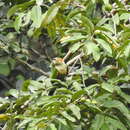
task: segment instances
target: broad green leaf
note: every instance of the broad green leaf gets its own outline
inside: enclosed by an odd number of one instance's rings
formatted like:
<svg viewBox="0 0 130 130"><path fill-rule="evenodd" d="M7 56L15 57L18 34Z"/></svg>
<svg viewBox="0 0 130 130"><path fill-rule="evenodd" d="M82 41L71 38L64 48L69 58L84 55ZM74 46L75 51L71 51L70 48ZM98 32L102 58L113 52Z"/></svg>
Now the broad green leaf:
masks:
<svg viewBox="0 0 130 130"><path fill-rule="evenodd" d="M109 125L106 123L104 123L101 128L101 130L110 130Z"/></svg>
<svg viewBox="0 0 130 130"><path fill-rule="evenodd" d="M117 100L113 100L111 101L106 101L103 105L104 107L109 108L115 108L119 110L120 110L120 112L124 115L129 119L130 119L130 116L129 111L125 105L121 102Z"/></svg>
<svg viewBox="0 0 130 130"><path fill-rule="evenodd" d="M71 121L74 122L76 121L76 119L68 114L66 111L62 111L64 112L61 112L62 116Z"/></svg>
<svg viewBox="0 0 130 130"><path fill-rule="evenodd" d="M108 65L104 67L103 67L101 71L99 72L100 74L100 76L102 76L106 74L107 72L108 71L112 69L112 65Z"/></svg>
<svg viewBox="0 0 130 130"><path fill-rule="evenodd" d="M82 130L82 128L81 124L79 125L77 125L71 124L71 128L68 130Z"/></svg>
<svg viewBox="0 0 130 130"><path fill-rule="evenodd" d="M70 51L73 53L75 53L77 50L78 52L78 50L83 44L79 42L74 44L70 47Z"/></svg>
<svg viewBox="0 0 130 130"><path fill-rule="evenodd" d="M26 15L25 13L24 19L24 23L22 20L22 27L27 25L28 24L29 24L31 17L31 11L29 11Z"/></svg>
<svg viewBox="0 0 130 130"><path fill-rule="evenodd" d="M82 95L86 94L86 91L84 90L80 90L76 92L72 95L72 101L74 101L81 97Z"/></svg>
<svg viewBox="0 0 130 130"><path fill-rule="evenodd" d="M8 93L10 95L16 98L18 98L19 94L19 91L15 89L10 89Z"/></svg>
<svg viewBox="0 0 130 130"><path fill-rule="evenodd" d="M120 91L119 96L121 96L123 98L130 104L130 95L125 94L124 92Z"/></svg>
<svg viewBox="0 0 130 130"><path fill-rule="evenodd" d="M4 120L8 120L11 116L6 114L0 114L0 121Z"/></svg>
<svg viewBox="0 0 130 130"><path fill-rule="evenodd" d="M4 2L0 2L0 7L4 5Z"/></svg>
<svg viewBox="0 0 130 130"><path fill-rule="evenodd" d="M74 93L72 91L66 88L61 88L57 89L58 94L59 92L62 93L72 95Z"/></svg>
<svg viewBox="0 0 130 130"><path fill-rule="evenodd" d="M103 0L104 4L107 5L109 4L109 0Z"/></svg>
<svg viewBox="0 0 130 130"><path fill-rule="evenodd" d="M34 119L32 118L27 118L25 119L18 124L18 128L24 127L30 122Z"/></svg>
<svg viewBox="0 0 130 130"><path fill-rule="evenodd" d="M29 6L33 5L35 2L35 0L31 0L28 2L26 2L22 4L19 4L15 5L11 8L9 10L7 14L8 19L9 18L18 11L22 9L24 10L25 9Z"/></svg>
<svg viewBox="0 0 130 130"><path fill-rule="evenodd" d="M41 4L42 6L43 1L44 0L36 0L36 4L40 6Z"/></svg>
<svg viewBox="0 0 130 130"><path fill-rule="evenodd" d="M115 40L115 36L114 38L110 33L103 31L103 33L105 36L106 37L109 39L110 43L118 47L119 46L116 39Z"/></svg>
<svg viewBox="0 0 130 130"><path fill-rule="evenodd" d="M67 126L67 123L65 119L61 118L60 119L59 117L55 119L57 120L63 124L63 125Z"/></svg>
<svg viewBox="0 0 130 130"><path fill-rule="evenodd" d="M93 33L94 29L94 26L91 20L88 18L82 15L81 18L82 22L86 27L88 30L85 30L88 32L89 30L89 33Z"/></svg>
<svg viewBox="0 0 130 130"><path fill-rule="evenodd" d="M42 17L41 7L37 5L38 6L34 6L32 9L31 14L31 18L33 21L33 26L37 28L39 28L41 25L41 19L42 21L41 17Z"/></svg>
<svg viewBox="0 0 130 130"><path fill-rule="evenodd" d="M66 23L73 18L73 17L82 12L80 9L75 9L71 11L68 15L66 19Z"/></svg>
<svg viewBox="0 0 130 130"><path fill-rule="evenodd" d="M94 104L93 101L89 100L86 100L85 104L88 108L94 112L102 112L102 110L95 104L98 102L94 101Z"/></svg>
<svg viewBox="0 0 130 130"><path fill-rule="evenodd" d="M0 63L0 74L7 75L10 73L10 69L8 63Z"/></svg>
<svg viewBox="0 0 130 130"><path fill-rule="evenodd" d="M56 124L51 124L49 125L51 129L52 130L57 130L56 126L54 125Z"/></svg>
<svg viewBox="0 0 130 130"><path fill-rule="evenodd" d="M55 4L54 5L50 7L46 14L45 18L43 20L43 25L47 25L51 23L52 21L56 16L59 10L60 6L59 6Z"/></svg>
<svg viewBox="0 0 130 130"><path fill-rule="evenodd" d="M103 82L105 83L102 83L101 87L105 90L111 93L115 92L114 91L114 86L110 84Z"/></svg>
<svg viewBox="0 0 130 130"><path fill-rule="evenodd" d="M92 122L91 127L92 130L100 130L101 129L103 124L104 124L105 120L104 119L104 115L98 114L97 114Z"/></svg>
<svg viewBox="0 0 130 130"><path fill-rule="evenodd" d="M102 26L104 30L102 31L107 32L115 33L115 27L114 29L113 24L105 24ZM115 25L115 24L114 23L114 25ZM105 29L106 29L106 30L105 31Z"/></svg>
<svg viewBox="0 0 130 130"><path fill-rule="evenodd" d="M84 39L88 38L80 33L74 33L72 34L71 34L67 36L62 37L60 40L61 43L70 42L75 42L79 41L83 39Z"/></svg>
<svg viewBox="0 0 130 130"><path fill-rule="evenodd" d="M15 20L14 25L15 30L18 32L19 32L19 30L22 25L22 19L24 15L23 13L19 13L19 14Z"/></svg>
<svg viewBox="0 0 130 130"><path fill-rule="evenodd" d="M122 67L123 67L123 68L127 73L128 71L128 60L124 57L119 57L118 60L119 65Z"/></svg>
<svg viewBox="0 0 130 130"><path fill-rule="evenodd" d="M95 61L98 61L100 58L100 51L98 47L94 42L90 41L86 41L86 43L88 54L89 56L89 54L93 54L93 57Z"/></svg>
<svg viewBox="0 0 130 130"><path fill-rule="evenodd" d="M47 27L47 29L49 36L53 39L55 39L56 35L56 27L54 23L55 22L51 22Z"/></svg>
<svg viewBox="0 0 130 130"><path fill-rule="evenodd" d="M130 13L124 13L120 15L120 20L124 20L127 21L130 17Z"/></svg>
<svg viewBox="0 0 130 130"><path fill-rule="evenodd" d="M130 43L124 48L124 50L125 48L124 53L126 57L130 57Z"/></svg>
<svg viewBox="0 0 130 130"><path fill-rule="evenodd" d="M115 129L127 130L127 129L123 123L119 120L117 120L113 118L109 117L105 117L105 122L110 125Z"/></svg>
<svg viewBox="0 0 130 130"><path fill-rule="evenodd" d="M29 85L28 88L31 92L33 92L40 89L44 89L45 86L41 83L37 81L31 80Z"/></svg>
<svg viewBox="0 0 130 130"><path fill-rule="evenodd" d="M109 44L110 43L108 43L102 39L96 38L98 39L95 39L103 48L105 50L112 55L112 50Z"/></svg>
<svg viewBox="0 0 130 130"><path fill-rule="evenodd" d="M110 19L105 17L101 19L97 24L97 26L99 26L100 28L100 26L105 24L105 23Z"/></svg>
<svg viewBox="0 0 130 130"><path fill-rule="evenodd" d="M113 17L113 22L117 25L119 25L119 21L120 23L119 19L120 21L119 16L117 12Z"/></svg>
<svg viewBox="0 0 130 130"><path fill-rule="evenodd" d="M68 107L73 113L77 118L78 119L80 119L81 118L80 109L77 105L73 104L70 104Z"/></svg>

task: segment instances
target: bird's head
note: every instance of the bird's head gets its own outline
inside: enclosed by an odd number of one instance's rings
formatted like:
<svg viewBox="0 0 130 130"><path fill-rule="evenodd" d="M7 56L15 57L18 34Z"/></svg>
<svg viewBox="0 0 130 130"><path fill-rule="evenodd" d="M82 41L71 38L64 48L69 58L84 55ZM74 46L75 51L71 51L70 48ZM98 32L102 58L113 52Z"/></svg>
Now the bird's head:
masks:
<svg viewBox="0 0 130 130"><path fill-rule="evenodd" d="M59 65L65 62L64 61L62 58L57 57L53 59L52 62L53 65Z"/></svg>

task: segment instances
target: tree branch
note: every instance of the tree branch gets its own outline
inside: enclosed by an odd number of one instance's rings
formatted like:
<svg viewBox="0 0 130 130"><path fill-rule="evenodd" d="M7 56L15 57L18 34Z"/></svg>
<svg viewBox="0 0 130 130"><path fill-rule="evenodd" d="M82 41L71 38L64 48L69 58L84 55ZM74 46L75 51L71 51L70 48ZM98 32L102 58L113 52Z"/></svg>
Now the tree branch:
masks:
<svg viewBox="0 0 130 130"><path fill-rule="evenodd" d="M30 69L33 71L38 72L44 75L45 76L49 77L49 74L43 71L43 70L33 66L22 60L16 57L15 59L19 62L25 65Z"/></svg>
<svg viewBox="0 0 130 130"><path fill-rule="evenodd" d="M81 53L80 54L76 56L72 59L66 63L67 65L68 66L74 63L75 61L76 60L80 58L84 55L83 52Z"/></svg>

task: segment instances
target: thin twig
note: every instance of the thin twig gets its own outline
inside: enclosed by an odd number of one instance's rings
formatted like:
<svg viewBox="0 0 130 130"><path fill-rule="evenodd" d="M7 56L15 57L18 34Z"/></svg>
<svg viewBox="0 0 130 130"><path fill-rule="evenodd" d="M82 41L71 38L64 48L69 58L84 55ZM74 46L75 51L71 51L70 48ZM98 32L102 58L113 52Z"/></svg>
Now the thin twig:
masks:
<svg viewBox="0 0 130 130"><path fill-rule="evenodd" d="M68 66L74 63L75 61L76 60L80 58L85 54L82 53L76 56L72 59L66 63L67 65Z"/></svg>
<svg viewBox="0 0 130 130"><path fill-rule="evenodd" d="M75 66L77 62L79 59L76 59L71 68L70 68L68 73L70 73Z"/></svg>
<svg viewBox="0 0 130 130"><path fill-rule="evenodd" d="M66 58L67 60L68 58L71 54L71 51L69 50L63 59L65 62Z"/></svg>
<svg viewBox="0 0 130 130"><path fill-rule="evenodd" d="M43 70L33 66L22 60L16 57L15 59L21 63L25 65L30 69L33 71L39 72L40 73L48 77L49 77L49 74L43 71Z"/></svg>
<svg viewBox="0 0 130 130"><path fill-rule="evenodd" d="M79 58L80 62L82 71L82 78L84 87L86 87L84 74L83 65L81 58L82 57ZM90 96L88 91L86 89L87 93L87 97L88 96L91 101L92 99L92 97Z"/></svg>

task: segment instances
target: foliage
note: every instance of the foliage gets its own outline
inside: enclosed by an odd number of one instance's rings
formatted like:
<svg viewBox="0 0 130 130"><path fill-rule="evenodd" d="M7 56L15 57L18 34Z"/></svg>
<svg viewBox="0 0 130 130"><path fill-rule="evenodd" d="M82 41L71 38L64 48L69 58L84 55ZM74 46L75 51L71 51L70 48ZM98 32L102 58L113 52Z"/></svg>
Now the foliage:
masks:
<svg viewBox="0 0 130 130"><path fill-rule="evenodd" d="M129 64L130 56L130 20L129 22L130 14L130 3L126 0L122 1L118 0L113 1L111 0L66 0L57 1L45 0L32 0L28 1L23 1L20 3L14 1L10 4L4 2L2 3L10 6L6 17L9 19L1 18L6 20L6 22L1 21L2 30L3 32L0 38L1 52L2 54L6 53L8 58L14 60L14 62L21 61L30 68L33 67L27 63L30 57L29 50L28 51L29 42L28 38L38 38L45 33L49 36L55 47L60 48L58 57L67 57L65 61L68 66L69 71L64 80L57 78L53 79L44 74L42 70L32 68L32 69L41 72L41 70L43 75L34 80L29 79L24 81L24 83L19 85L22 88L14 89L10 89L5 98L0 98L0 108L2 112L0 116L1 121L5 122L4 128L12 130L20 129L31 130L85 130L86 128L92 130L119 130L117 129L124 130L130 129L130 112L129 108L130 100L129 92L130 72ZM19 39L18 34L23 37L22 32L26 32L26 46L20 46L21 41L17 40ZM8 34L7 28L12 28L16 30ZM17 36L10 39L9 34ZM13 63L11 60L11 64L13 67ZM48 74L51 75L52 71ZM66 53L70 55L66 56Z"/></svg>

